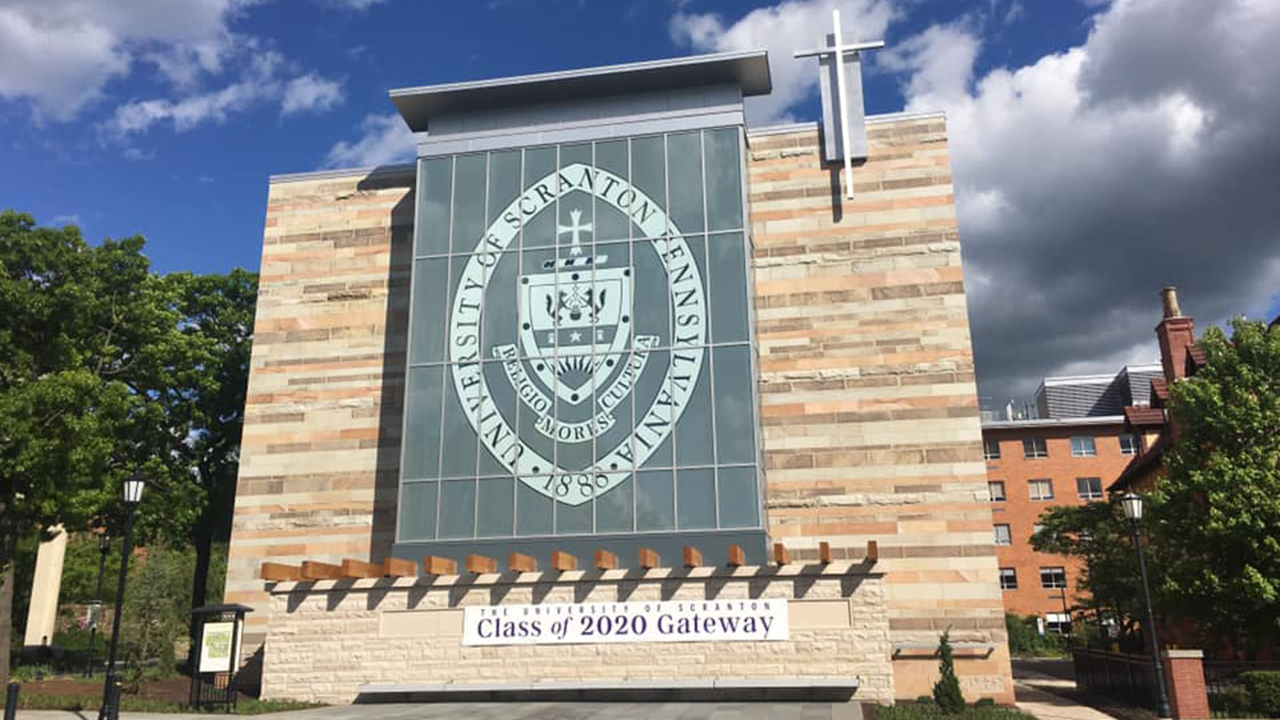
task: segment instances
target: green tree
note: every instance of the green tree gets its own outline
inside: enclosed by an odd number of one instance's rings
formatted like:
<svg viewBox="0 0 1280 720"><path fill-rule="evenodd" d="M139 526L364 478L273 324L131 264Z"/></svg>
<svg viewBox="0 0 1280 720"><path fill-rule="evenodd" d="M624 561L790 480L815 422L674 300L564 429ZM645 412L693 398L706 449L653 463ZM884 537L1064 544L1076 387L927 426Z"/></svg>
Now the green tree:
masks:
<svg viewBox="0 0 1280 720"><path fill-rule="evenodd" d="M1149 496L1154 566L1164 569L1160 584L1163 604L1211 634L1231 642L1261 643L1280 638L1280 329L1269 329L1262 323L1237 319L1231 322L1231 338L1217 327L1208 329L1200 342L1207 363L1194 375L1171 385L1170 409L1178 434L1164 458L1164 473Z"/></svg>
<svg viewBox="0 0 1280 720"><path fill-rule="evenodd" d="M941 657L940 662L940 677L933 687L933 699L943 714L954 714L962 712L966 706L955 670L953 652L949 639L949 629L940 636L939 652Z"/></svg>

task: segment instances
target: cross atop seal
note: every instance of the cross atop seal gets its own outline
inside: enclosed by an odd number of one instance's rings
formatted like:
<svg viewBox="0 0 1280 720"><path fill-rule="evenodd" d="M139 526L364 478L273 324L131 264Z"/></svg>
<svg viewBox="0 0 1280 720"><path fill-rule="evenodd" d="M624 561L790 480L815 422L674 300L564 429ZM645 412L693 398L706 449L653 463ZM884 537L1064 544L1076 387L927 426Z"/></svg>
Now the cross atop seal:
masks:
<svg viewBox="0 0 1280 720"><path fill-rule="evenodd" d="M589 231L593 229L593 223L580 223L582 211L575 209L570 211L571 225L567 226L563 225L558 225L558 235L568 233L572 233L571 240L572 245L571 254L575 256L581 255L582 251L580 243L580 233L584 231Z"/></svg>
<svg viewBox="0 0 1280 720"><path fill-rule="evenodd" d="M860 160L866 158L866 141L861 82L860 55L861 51L884 48L884 41L844 43L839 9L832 9L834 32L828 38L830 45L818 48L795 51L794 58L819 57L820 61L824 112L824 136L827 160L843 159L846 196L852 198L852 163L855 158ZM855 87L851 88L847 79L846 64L851 65ZM839 151L835 152L837 137L831 132L837 123L839 127ZM831 92L830 67L834 67L835 93ZM830 112L833 104L838 108L835 113ZM859 137L854 136L855 125Z"/></svg>

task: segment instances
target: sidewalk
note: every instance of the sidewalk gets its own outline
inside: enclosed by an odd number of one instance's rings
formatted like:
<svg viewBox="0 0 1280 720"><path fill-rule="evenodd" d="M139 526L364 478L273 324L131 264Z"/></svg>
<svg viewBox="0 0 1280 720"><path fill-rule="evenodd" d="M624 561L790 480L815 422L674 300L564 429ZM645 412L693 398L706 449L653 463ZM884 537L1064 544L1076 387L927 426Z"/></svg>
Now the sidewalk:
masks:
<svg viewBox="0 0 1280 720"><path fill-rule="evenodd" d="M1064 690L1075 689L1074 681L1044 676L1037 677L1022 677L1015 679L1015 701L1019 708L1033 715L1040 720L1115 720L1112 716L1053 692L1056 687Z"/></svg>

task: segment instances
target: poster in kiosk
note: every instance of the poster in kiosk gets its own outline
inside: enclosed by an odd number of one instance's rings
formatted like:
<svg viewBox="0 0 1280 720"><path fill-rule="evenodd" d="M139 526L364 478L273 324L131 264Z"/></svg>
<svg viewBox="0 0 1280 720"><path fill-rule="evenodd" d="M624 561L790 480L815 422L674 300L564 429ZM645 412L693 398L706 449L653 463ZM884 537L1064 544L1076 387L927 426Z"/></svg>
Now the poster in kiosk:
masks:
<svg viewBox="0 0 1280 720"><path fill-rule="evenodd" d="M197 642L193 658L189 703L192 708L224 707L234 710L236 704L238 663L243 624L246 613L254 611L251 607L240 604L205 605L192 611L193 634Z"/></svg>

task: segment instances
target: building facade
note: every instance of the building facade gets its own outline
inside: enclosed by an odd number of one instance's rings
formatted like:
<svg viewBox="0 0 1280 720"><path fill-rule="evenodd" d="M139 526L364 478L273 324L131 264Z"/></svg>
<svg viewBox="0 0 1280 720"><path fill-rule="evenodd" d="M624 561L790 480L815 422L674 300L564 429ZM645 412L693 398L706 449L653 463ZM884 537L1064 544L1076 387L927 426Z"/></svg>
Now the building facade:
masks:
<svg viewBox="0 0 1280 720"><path fill-rule="evenodd" d="M770 91L766 55L757 51L399 91L392 96L420 143L415 165L275 177L270 183L260 291L226 598L253 606L243 641L247 655L258 655L264 695L341 702L384 688L429 682L457 688L477 679L527 688L542 683L770 683L856 679L854 699L885 701L927 693L937 674L937 636L950 628L966 695L1013 700L986 481L945 125L942 115L870 116L865 122L866 153L847 176L822 158L824 125L749 128L742 98ZM483 612L586 612L658 601L778 600L789 614L791 633L768 641L474 646L462 627ZM419 577L310 576L316 568L384 563L389 558L411 561ZM264 563L304 563L297 581L265 581Z"/></svg>
<svg viewBox="0 0 1280 720"><path fill-rule="evenodd" d="M1125 366L1117 374L1045 378L1034 397L1038 418L983 422L983 435L989 495L1002 591L1006 610L1015 615L1036 617L1043 632L1068 632L1081 566L1074 558L1035 551L1029 539L1038 529L1040 515L1051 507L1104 501L1108 489L1140 451L1141 438L1126 427L1124 408L1149 406L1151 379L1160 375L1161 367L1157 364Z"/></svg>

